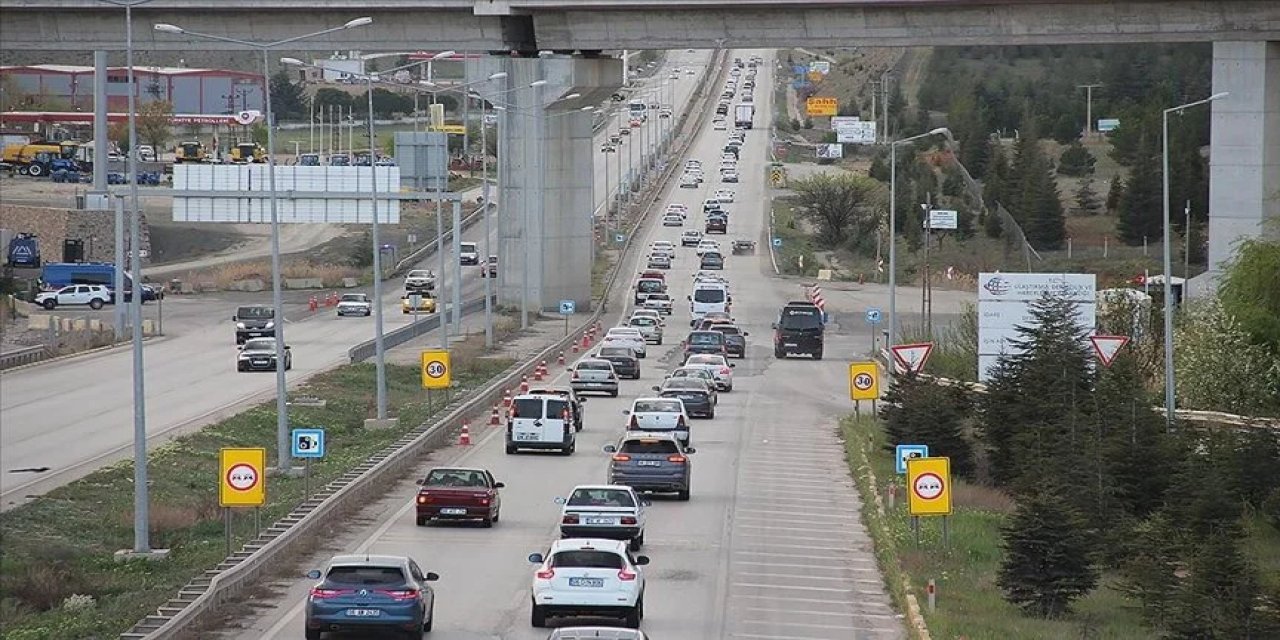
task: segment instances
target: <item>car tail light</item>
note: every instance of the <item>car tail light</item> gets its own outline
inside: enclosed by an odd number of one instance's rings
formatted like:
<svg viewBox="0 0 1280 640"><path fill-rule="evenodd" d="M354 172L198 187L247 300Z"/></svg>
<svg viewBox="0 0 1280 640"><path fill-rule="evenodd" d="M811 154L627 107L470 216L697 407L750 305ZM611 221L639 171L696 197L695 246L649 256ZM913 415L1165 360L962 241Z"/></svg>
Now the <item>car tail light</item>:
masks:
<svg viewBox="0 0 1280 640"><path fill-rule="evenodd" d="M630 456L625 454L616 454L611 458L615 461L623 462L632 460Z"/></svg>
<svg viewBox="0 0 1280 640"><path fill-rule="evenodd" d="M310 595L314 599L325 599L338 597L342 595L351 593L351 590L333 589L328 589L317 587L311 589Z"/></svg>
<svg viewBox="0 0 1280 640"><path fill-rule="evenodd" d="M488 506L491 500L487 497L481 497L477 500L481 506Z"/></svg>
<svg viewBox="0 0 1280 640"><path fill-rule="evenodd" d="M721 374L728 375L732 373L731 369L728 367L723 367L719 370Z"/></svg>
<svg viewBox="0 0 1280 640"><path fill-rule="evenodd" d="M672 455L668 457L668 461L670 462L682 464L687 461L686 457L682 455Z"/></svg>
<svg viewBox="0 0 1280 640"><path fill-rule="evenodd" d="M630 420L629 427L632 430L639 430L639 425L637 417L633 415Z"/></svg>
<svg viewBox="0 0 1280 640"><path fill-rule="evenodd" d="M683 415L678 418L677 427L678 428L684 428L686 425Z"/></svg>
<svg viewBox="0 0 1280 640"><path fill-rule="evenodd" d="M576 514L567 514L562 517L562 524L566 524L575 525L579 523L579 516Z"/></svg>
<svg viewBox="0 0 1280 640"><path fill-rule="evenodd" d="M380 592L398 601L414 600L419 597L419 591L411 589L409 590L384 590Z"/></svg>
<svg viewBox="0 0 1280 640"><path fill-rule="evenodd" d="M620 523L624 525L634 525L638 523L636 517L630 516L624 516L620 518Z"/></svg>
<svg viewBox="0 0 1280 640"><path fill-rule="evenodd" d="M547 580L554 578L555 574L554 569L550 568L540 569L540 570L536 572L536 576L538 579Z"/></svg>
<svg viewBox="0 0 1280 640"><path fill-rule="evenodd" d="M618 572L617 576L620 581L628 582L636 580L637 574L628 570L624 568Z"/></svg>
<svg viewBox="0 0 1280 640"><path fill-rule="evenodd" d="M417 497L417 502L420 504L426 504L430 502L432 498L428 494L420 493Z"/></svg>

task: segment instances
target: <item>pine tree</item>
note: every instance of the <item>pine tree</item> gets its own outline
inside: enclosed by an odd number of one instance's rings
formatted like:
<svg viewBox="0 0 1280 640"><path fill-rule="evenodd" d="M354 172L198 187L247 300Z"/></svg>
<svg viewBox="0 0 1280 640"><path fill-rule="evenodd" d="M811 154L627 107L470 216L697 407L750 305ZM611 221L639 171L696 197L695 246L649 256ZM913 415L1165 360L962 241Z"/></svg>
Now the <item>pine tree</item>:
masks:
<svg viewBox="0 0 1280 640"><path fill-rule="evenodd" d="M1108 215L1117 215L1119 210L1120 203L1123 198L1125 188L1123 180L1119 175L1112 180L1110 185L1105 203L1105 210Z"/></svg>
<svg viewBox="0 0 1280 640"><path fill-rule="evenodd" d="M1144 621L1148 626L1160 627L1173 603L1179 582L1178 574L1179 558L1175 541L1176 527L1165 513L1157 513L1130 530L1128 539L1119 547L1124 556L1118 588L1136 602Z"/></svg>
<svg viewBox="0 0 1280 640"><path fill-rule="evenodd" d="M1117 228L1122 241L1132 246L1142 245L1145 239L1157 239L1162 231L1163 206L1162 201L1162 186L1159 166L1150 139L1145 137L1142 141L1123 195L1119 202Z"/></svg>
<svg viewBox="0 0 1280 640"><path fill-rule="evenodd" d="M1006 187L1010 172L1010 168L1007 155L998 139L993 139L990 143L990 156L987 173L983 183L983 198L988 208L994 208L997 202L1005 202L1007 198Z"/></svg>
<svg viewBox="0 0 1280 640"><path fill-rule="evenodd" d="M1086 215L1090 216L1098 214L1102 206L1097 193L1093 187L1093 181L1090 177L1082 180L1075 194L1076 211L1081 215Z"/></svg>
<svg viewBox="0 0 1280 640"><path fill-rule="evenodd" d="M959 387L939 385L921 381L913 374L896 379L886 394L883 413L888 449L900 444L927 444L931 455L949 457L951 471L961 477L974 478L973 454L971 445L964 435L965 426L972 413L972 404L966 391Z"/></svg>
<svg viewBox="0 0 1280 640"><path fill-rule="evenodd" d="M1002 544L1005 554L998 573L997 582L1007 601L1018 606L1031 615L1047 618L1055 618L1069 613L1072 601L1087 594L1096 586L1099 576L1092 559L1095 551L1088 543L1079 514L1060 496L1043 489L1021 497L1013 517L1002 529Z"/></svg>
<svg viewBox="0 0 1280 640"><path fill-rule="evenodd" d="M1034 198L1028 203L1031 207L1024 231L1030 243L1035 247L1051 250L1061 249L1065 245L1066 234L1065 214L1056 182L1051 171L1041 156L1040 170L1029 178L1033 184Z"/></svg>
<svg viewBox="0 0 1280 640"><path fill-rule="evenodd" d="M1076 176L1088 175L1093 173L1096 160L1079 141L1074 141L1060 155L1057 173L1061 175Z"/></svg>
<svg viewBox="0 0 1280 640"><path fill-rule="evenodd" d="M1257 625L1272 626L1261 619L1274 613L1261 611L1255 605L1260 591L1256 571L1243 557L1239 536L1219 535L1207 539L1189 560L1187 568L1189 575L1177 591L1166 613L1165 621L1168 631L1165 637L1171 640L1228 640L1273 637L1258 633Z"/></svg>

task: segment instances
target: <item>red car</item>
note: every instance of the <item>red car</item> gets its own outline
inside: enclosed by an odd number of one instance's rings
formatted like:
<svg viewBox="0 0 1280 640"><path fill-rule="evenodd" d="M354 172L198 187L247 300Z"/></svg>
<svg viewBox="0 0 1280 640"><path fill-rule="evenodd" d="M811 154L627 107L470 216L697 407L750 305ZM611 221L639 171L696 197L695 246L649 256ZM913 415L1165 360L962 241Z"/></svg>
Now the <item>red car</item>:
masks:
<svg viewBox="0 0 1280 640"><path fill-rule="evenodd" d="M480 521L483 527L490 527L499 520L501 499L498 490L504 487L503 483L495 481L489 470L475 468L439 468L431 470L419 483L420 487L416 499L416 524L424 527L434 520Z"/></svg>

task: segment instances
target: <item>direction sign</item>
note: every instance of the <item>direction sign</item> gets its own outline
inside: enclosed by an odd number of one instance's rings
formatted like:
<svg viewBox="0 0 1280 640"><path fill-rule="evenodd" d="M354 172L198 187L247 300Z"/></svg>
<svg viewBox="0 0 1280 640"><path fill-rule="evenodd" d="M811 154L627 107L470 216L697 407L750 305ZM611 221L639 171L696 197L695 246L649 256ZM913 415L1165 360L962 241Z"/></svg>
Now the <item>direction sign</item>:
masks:
<svg viewBox="0 0 1280 640"><path fill-rule="evenodd" d="M917 344L895 345L890 348L896 362L909 373L914 372L921 372L933 348L933 343L919 343Z"/></svg>
<svg viewBox="0 0 1280 640"><path fill-rule="evenodd" d="M779 168L771 169L771 180L774 186L778 186L781 185L784 179L784 174L783 170Z"/></svg>
<svg viewBox="0 0 1280 640"><path fill-rule="evenodd" d="M1124 347L1131 339L1127 336L1096 335L1090 337L1095 353L1104 366L1108 367L1112 364L1120 349Z"/></svg>
<svg viewBox="0 0 1280 640"><path fill-rule="evenodd" d="M895 469L897 473L901 475L907 473L907 461L911 459L922 458L928 458L928 445L920 444L900 444L895 446Z"/></svg>
<svg viewBox="0 0 1280 640"><path fill-rule="evenodd" d="M576 310L576 303L572 300L561 300L559 303L559 313L562 315L573 315Z"/></svg>
<svg viewBox="0 0 1280 640"><path fill-rule="evenodd" d="M313 428L300 428L291 430L292 457L299 458L322 458L325 454L325 429Z"/></svg>
<svg viewBox="0 0 1280 640"><path fill-rule="evenodd" d="M843 145L838 143L820 144L816 145L815 152L817 158L824 159L836 159L843 158Z"/></svg>
<svg viewBox="0 0 1280 640"><path fill-rule="evenodd" d="M874 325L878 325L882 320L882 314L880 309L872 307L867 309L865 313L865 319L867 324Z"/></svg>
<svg viewBox="0 0 1280 640"><path fill-rule="evenodd" d="M451 384L450 352L446 350L424 350L421 354L421 368L422 386L426 389L437 389L448 388Z"/></svg>
<svg viewBox="0 0 1280 640"><path fill-rule="evenodd" d="M879 396L879 371L876 362L855 362L849 364L849 380L850 398L855 401L868 400L877 400Z"/></svg>
<svg viewBox="0 0 1280 640"><path fill-rule="evenodd" d="M265 476L266 450L262 448L221 448L220 453L219 497L220 507L261 506L265 501Z"/></svg>
<svg viewBox="0 0 1280 640"><path fill-rule="evenodd" d="M913 516L948 515L952 514L952 508L949 466L949 458L943 457L933 458L908 458L907 463L907 477L909 514Z"/></svg>

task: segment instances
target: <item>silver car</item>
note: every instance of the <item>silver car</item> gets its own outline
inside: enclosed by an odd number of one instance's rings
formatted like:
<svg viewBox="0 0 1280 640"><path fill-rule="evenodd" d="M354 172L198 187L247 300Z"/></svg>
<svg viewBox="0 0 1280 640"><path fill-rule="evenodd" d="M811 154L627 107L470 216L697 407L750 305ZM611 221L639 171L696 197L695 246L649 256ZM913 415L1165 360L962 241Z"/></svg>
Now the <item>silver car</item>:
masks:
<svg viewBox="0 0 1280 640"><path fill-rule="evenodd" d="M632 316L629 321L629 325L638 329L646 343L651 343L657 345L663 345L663 333L662 322L655 318L647 316Z"/></svg>
<svg viewBox="0 0 1280 640"><path fill-rule="evenodd" d="M619 378L614 369L613 365L609 360L594 358L585 358L576 364L571 375L570 387L577 393L594 392L606 393L613 397L617 397L619 392Z"/></svg>

